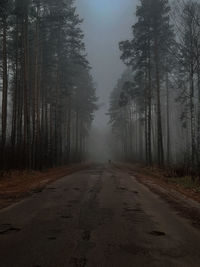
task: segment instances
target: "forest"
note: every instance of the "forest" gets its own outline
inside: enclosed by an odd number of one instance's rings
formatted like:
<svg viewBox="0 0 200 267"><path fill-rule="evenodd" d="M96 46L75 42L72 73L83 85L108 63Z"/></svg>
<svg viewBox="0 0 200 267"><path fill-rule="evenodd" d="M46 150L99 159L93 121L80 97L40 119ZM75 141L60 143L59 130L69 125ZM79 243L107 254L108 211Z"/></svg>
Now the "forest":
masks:
<svg viewBox="0 0 200 267"><path fill-rule="evenodd" d="M200 267L200 0L0 0L0 267Z"/></svg>
<svg viewBox="0 0 200 267"><path fill-rule="evenodd" d="M111 93L109 114L110 116L110 123L116 140L118 140L118 145L112 148L117 159L132 162L137 162L144 163L150 166L154 165L162 167L172 168L179 174L190 174L199 176L200 172L200 3L195 0L179 0L171 2L164 0L141 0L136 11L136 20L132 27L132 39L119 42L119 46L121 53L121 60L125 63L127 67Z"/></svg>
<svg viewBox="0 0 200 267"><path fill-rule="evenodd" d="M82 21L76 10L73 0L1 0L0 7L0 91L1 122L0 131L0 169L42 169L66 164L72 162L80 162L85 159L87 152L87 140L90 127L94 117L94 112L97 108L96 103L97 99L93 80L90 72L91 68L85 50L84 35L81 29Z"/></svg>

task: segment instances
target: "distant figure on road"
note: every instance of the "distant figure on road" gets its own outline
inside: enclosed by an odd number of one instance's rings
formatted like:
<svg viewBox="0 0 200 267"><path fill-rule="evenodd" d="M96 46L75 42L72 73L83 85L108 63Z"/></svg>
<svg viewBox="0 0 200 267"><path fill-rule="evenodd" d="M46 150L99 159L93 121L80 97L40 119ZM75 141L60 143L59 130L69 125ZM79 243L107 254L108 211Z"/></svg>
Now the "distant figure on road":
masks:
<svg viewBox="0 0 200 267"><path fill-rule="evenodd" d="M111 164L111 160L109 158L108 163Z"/></svg>

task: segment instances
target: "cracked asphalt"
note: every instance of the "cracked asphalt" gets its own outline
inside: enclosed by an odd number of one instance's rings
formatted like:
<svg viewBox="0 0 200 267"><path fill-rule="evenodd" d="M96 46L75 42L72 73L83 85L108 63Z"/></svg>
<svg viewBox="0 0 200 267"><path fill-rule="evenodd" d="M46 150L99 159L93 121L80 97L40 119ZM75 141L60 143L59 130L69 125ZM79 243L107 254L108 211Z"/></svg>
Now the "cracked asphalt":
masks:
<svg viewBox="0 0 200 267"><path fill-rule="evenodd" d="M65 177L46 187L43 191L34 193L31 197L0 211L0 267L63 267L67 266L84 267L103 267L176 266L200 266L200 231L193 227L189 220L182 218L167 202L140 183L129 173L118 169L112 166L96 164L92 166L87 170L81 171Z"/></svg>

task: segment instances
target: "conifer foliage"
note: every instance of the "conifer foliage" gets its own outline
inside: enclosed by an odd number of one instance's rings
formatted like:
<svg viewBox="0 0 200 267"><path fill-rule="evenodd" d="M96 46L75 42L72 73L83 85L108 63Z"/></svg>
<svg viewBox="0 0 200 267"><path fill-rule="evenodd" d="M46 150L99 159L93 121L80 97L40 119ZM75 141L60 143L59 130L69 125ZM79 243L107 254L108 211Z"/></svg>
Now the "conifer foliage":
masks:
<svg viewBox="0 0 200 267"><path fill-rule="evenodd" d="M77 13L72 0L2 0L0 6L0 47L1 53L0 62L1 68L0 72L1 106L1 140L0 144L1 152L1 168L18 168L39 169L63 164L73 161L82 161L86 155L87 149L87 138L90 126L93 119L93 114L96 109L96 100L94 84L90 72L90 66L87 60L81 27L82 21Z"/></svg>
<svg viewBox="0 0 200 267"><path fill-rule="evenodd" d="M199 105L200 71L199 65L200 59L200 4L195 0L170 2L167 0L140 0L136 13L137 22L132 26L133 39L120 42L121 58L128 68L119 81L111 96L110 114L112 126L116 136L121 140L121 146L117 153L122 156L127 160L136 161L145 161L148 165L157 164L161 166L183 166L185 170L190 172L199 171L199 159L200 151L199 146L200 112Z"/></svg>

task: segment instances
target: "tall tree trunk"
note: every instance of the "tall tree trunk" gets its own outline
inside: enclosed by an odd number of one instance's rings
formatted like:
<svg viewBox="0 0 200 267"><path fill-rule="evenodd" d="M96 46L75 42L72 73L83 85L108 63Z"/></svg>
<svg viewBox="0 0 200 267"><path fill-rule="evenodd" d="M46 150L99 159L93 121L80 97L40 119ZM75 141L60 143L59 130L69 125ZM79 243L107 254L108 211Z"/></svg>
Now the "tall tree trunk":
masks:
<svg viewBox="0 0 200 267"><path fill-rule="evenodd" d="M79 113L80 112L76 111L76 144L75 145L76 149L75 147L76 153L75 152L76 156L76 161L78 161L79 153L79 148L78 150L79 146Z"/></svg>
<svg viewBox="0 0 200 267"><path fill-rule="evenodd" d="M21 165L21 162L19 162L21 159L22 147L22 129L23 111L23 60L22 60L24 56L23 53L23 49L21 48L19 55L19 63L20 67L18 75L19 75L18 87L17 94L17 134L17 143L19 154L18 161ZM20 46L23 47L23 43L24 27L24 22L22 17L20 20L20 25L21 39Z"/></svg>
<svg viewBox="0 0 200 267"><path fill-rule="evenodd" d="M198 122L197 129L197 155L198 167L200 163L200 63L198 59L197 67L198 83L197 82L198 90L198 113L197 118Z"/></svg>
<svg viewBox="0 0 200 267"><path fill-rule="evenodd" d="M38 97L39 75L38 63L39 51L39 32L38 17L38 13L39 11L37 7L37 15L35 29L35 50L34 69L34 79L33 98L33 108L32 113L33 129L32 148L32 162L33 168L36 168L37 162L37 157L38 155L37 150L37 146L38 126L38 116L39 118L38 109L38 101L39 101Z"/></svg>
<svg viewBox="0 0 200 267"><path fill-rule="evenodd" d="M150 44L150 40L148 40L148 164L151 165L152 165L152 136L151 132L152 116L152 89L151 72L151 57Z"/></svg>
<svg viewBox="0 0 200 267"><path fill-rule="evenodd" d="M155 59L156 77L156 83L157 101L157 131L158 149L158 162L160 166L163 166L164 164L164 154L163 143L162 126L161 106L160 93L160 77L159 64L158 47L158 42L156 37L155 40Z"/></svg>
<svg viewBox="0 0 200 267"><path fill-rule="evenodd" d="M68 113L67 128L67 156L68 162L70 162L71 152L71 96L69 96L68 99Z"/></svg>
<svg viewBox="0 0 200 267"><path fill-rule="evenodd" d="M16 136L17 118L17 96L19 88L19 69L18 71L19 65L19 50L18 52L19 46L19 32L18 17L16 20L16 38L15 36L16 46L15 63L15 82L13 90L13 98L12 115L12 122L11 139L12 149L15 155Z"/></svg>
<svg viewBox="0 0 200 267"><path fill-rule="evenodd" d="M7 111L8 99L7 101L8 95L8 75L7 56L7 24L6 19L3 23L3 83L2 102L2 152L6 152L4 150L6 142L7 128Z"/></svg>
<svg viewBox="0 0 200 267"><path fill-rule="evenodd" d="M28 38L28 9L25 16L24 25L24 83L23 81L24 89L24 113L24 139L23 144L25 160L25 165L26 167L30 167L29 156L29 152L28 154L29 148L29 143L30 139L29 134L29 110L30 106L28 102L28 98L29 90L28 92L29 80L28 74L29 70L29 57Z"/></svg>
<svg viewBox="0 0 200 267"><path fill-rule="evenodd" d="M191 133L191 168L192 172L194 170L195 160L195 149L196 151L195 142L195 119L194 102L194 67L192 62L191 66L190 81L190 115Z"/></svg>
<svg viewBox="0 0 200 267"><path fill-rule="evenodd" d="M167 163L169 166L170 162L170 119L169 112L170 108L169 103L169 81L168 72L166 75L166 93L167 107L166 111L167 115Z"/></svg>

